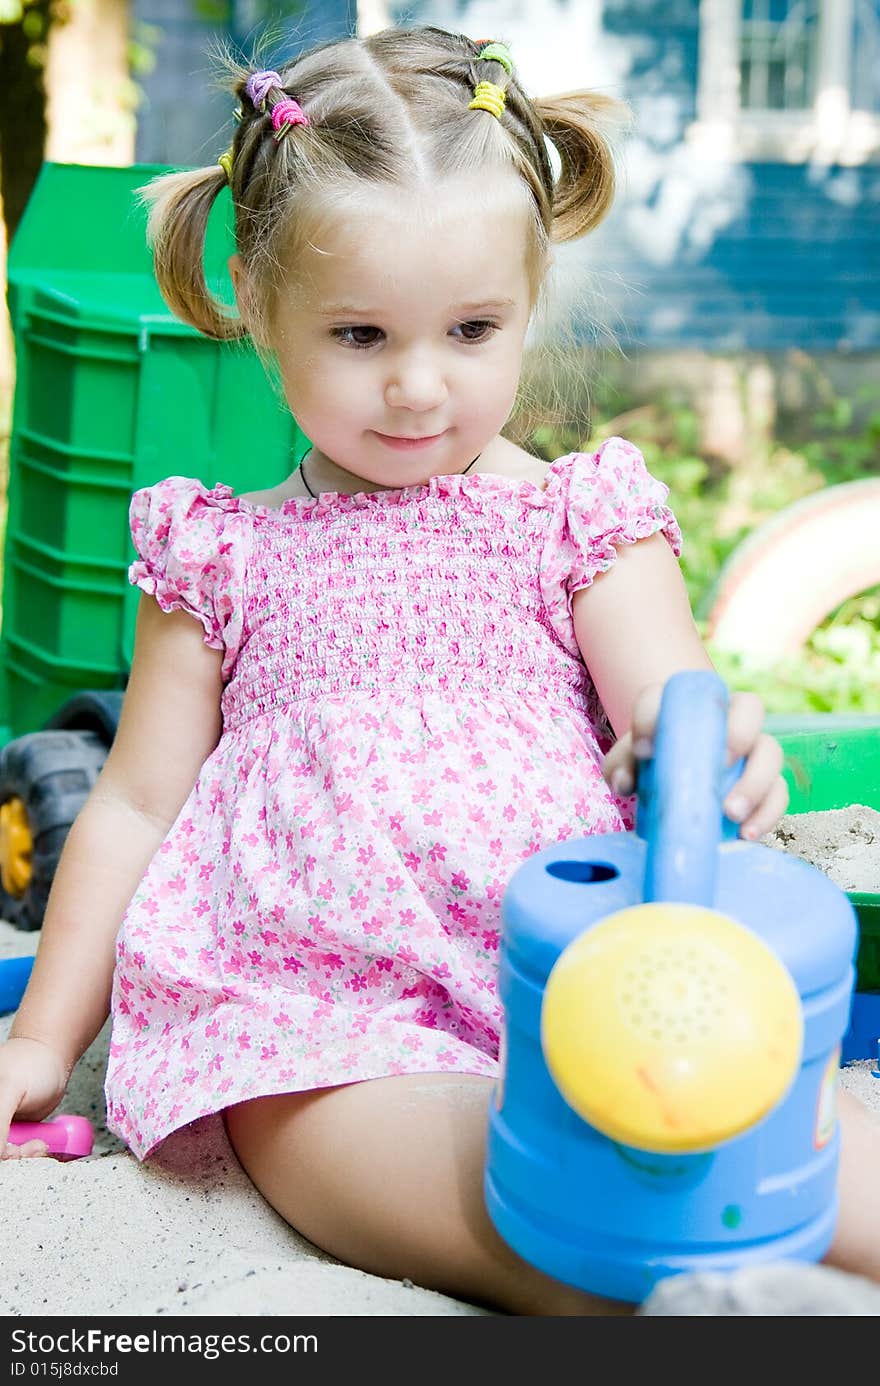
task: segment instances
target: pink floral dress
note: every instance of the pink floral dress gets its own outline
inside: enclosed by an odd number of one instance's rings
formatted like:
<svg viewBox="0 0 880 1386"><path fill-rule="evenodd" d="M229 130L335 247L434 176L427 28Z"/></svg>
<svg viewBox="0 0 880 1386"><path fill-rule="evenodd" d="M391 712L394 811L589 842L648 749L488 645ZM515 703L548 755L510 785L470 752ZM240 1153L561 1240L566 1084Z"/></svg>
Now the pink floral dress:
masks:
<svg viewBox="0 0 880 1386"><path fill-rule="evenodd" d="M613 563L617 547L662 530L677 554L681 539L662 484L650 476L636 447L612 438L595 453L564 456L549 466L545 488L497 475L437 476L423 486L366 494L292 498L275 510L235 498L228 487L175 476L134 495L130 521L137 554L129 578L168 610L182 608L203 623L205 643L223 652L222 736L129 904L118 938L106 1090L109 1125L141 1159L176 1128L244 1099L399 1074L442 1071L494 1076L502 1015L496 992L501 900L510 875L528 855L556 840L621 829L630 805L614 800L599 770L609 731L574 638L570 596Z"/></svg>

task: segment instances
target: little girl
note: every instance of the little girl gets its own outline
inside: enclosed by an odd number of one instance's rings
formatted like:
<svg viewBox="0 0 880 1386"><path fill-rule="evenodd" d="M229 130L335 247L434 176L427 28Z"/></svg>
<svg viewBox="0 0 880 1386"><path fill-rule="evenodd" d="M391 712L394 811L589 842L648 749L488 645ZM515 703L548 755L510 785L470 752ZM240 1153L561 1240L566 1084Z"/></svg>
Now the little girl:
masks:
<svg viewBox="0 0 880 1386"><path fill-rule="evenodd" d="M545 465L501 436L516 397L524 340L554 243L580 237L599 221L612 199L612 162L597 119L608 102L580 91L533 102L520 87L507 48L425 27L326 44L284 69L239 75L240 118L232 147L216 166L159 178L149 189L156 273L166 300L182 318L215 339L248 334L277 361L288 405L313 447L282 484L242 497L177 474L133 496L134 581L142 590L134 659L118 733L99 782L71 831L50 901L33 978L0 1057L0 1149L10 1118L48 1115L112 1005L113 1027L106 1086L109 1124L142 1160L180 1126L221 1110L237 1158L269 1203L312 1242L345 1262L519 1315L627 1312L548 1278L520 1260L496 1235L482 1203L484 1144L502 1017L495 985L502 894L517 865L547 843L628 825L636 756L649 753L660 686L677 670L708 667L679 576L677 523L635 446L618 439ZM880 1275L877 1131L858 1108L846 1120L836 1263ZM731 698L729 754L747 761L726 808L749 839L769 831L787 805L779 745L761 732L762 708L751 694ZM230 262L239 315L214 300L203 275L207 214L228 181L235 208L237 251ZM555 179L546 141L560 158Z"/></svg>

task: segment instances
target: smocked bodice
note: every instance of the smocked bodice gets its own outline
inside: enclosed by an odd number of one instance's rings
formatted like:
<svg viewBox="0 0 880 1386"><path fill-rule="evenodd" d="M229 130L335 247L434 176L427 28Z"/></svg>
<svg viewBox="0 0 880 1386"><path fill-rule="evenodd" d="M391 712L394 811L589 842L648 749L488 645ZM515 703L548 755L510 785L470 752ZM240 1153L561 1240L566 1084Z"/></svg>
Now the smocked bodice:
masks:
<svg viewBox="0 0 880 1386"><path fill-rule="evenodd" d="M613 561L616 546L661 528L677 544L676 523L664 505L666 488L647 473L636 448L614 439L593 456L577 454L550 464L545 488L493 474L435 477L426 485L395 491L290 499L279 509L250 504L220 484L209 490L196 481L176 476L134 496L131 528L141 556L131 575L165 607L183 606L203 621L207 643L224 650L224 727L305 699L381 693L511 698L527 694L567 702L588 699L592 688L573 634L570 595Z"/></svg>

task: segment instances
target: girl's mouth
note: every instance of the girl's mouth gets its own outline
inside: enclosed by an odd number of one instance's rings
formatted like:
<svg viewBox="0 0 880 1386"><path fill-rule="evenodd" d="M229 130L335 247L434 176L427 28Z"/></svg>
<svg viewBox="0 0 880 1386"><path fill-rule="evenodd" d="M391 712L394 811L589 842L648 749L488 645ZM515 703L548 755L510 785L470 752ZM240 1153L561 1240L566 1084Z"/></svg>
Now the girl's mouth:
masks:
<svg viewBox="0 0 880 1386"><path fill-rule="evenodd" d="M409 437L400 437L384 434L376 431L375 436L384 444L396 450L407 451L425 449L438 442L444 435L445 431L434 435L428 435L415 438Z"/></svg>

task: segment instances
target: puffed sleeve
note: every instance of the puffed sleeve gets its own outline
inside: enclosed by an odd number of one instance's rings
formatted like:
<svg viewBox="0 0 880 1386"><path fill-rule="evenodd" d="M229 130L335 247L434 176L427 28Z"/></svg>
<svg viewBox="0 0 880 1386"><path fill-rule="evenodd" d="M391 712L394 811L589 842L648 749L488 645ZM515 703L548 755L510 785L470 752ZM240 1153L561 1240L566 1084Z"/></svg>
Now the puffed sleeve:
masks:
<svg viewBox="0 0 880 1386"><path fill-rule="evenodd" d="M202 623L206 645L224 651L223 672L227 678L238 653L242 632L244 566L250 545L249 516L236 509L229 487L219 486L209 491L197 480L175 476L133 493L129 516L131 533L137 557L128 570L129 581L154 597L163 611L184 610Z"/></svg>
<svg viewBox="0 0 880 1386"><path fill-rule="evenodd" d="M541 561L541 589L550 622L563 645L573 654L579 654L571 613L572 596L613 564L618 548L661 531L678 557L681 551L681 533L671 509L667 505L668 487L650 474L638 448L619 437L606 440L594 454L576 453L559 459L550 466L545 496L551 509L551 519Z"/></svg>

